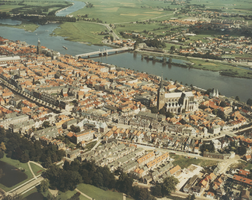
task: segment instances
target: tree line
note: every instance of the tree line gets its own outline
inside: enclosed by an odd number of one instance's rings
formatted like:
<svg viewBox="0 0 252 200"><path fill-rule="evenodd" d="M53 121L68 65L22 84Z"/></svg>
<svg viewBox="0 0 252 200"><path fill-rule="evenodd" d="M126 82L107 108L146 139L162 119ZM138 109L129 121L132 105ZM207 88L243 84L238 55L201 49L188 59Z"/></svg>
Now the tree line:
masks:
<svg viewBox="0 0 252 200"><path fill-rule="evenodd" d="M10 158L19 160L21 162L25 163L29 161L30 160L36 161L36 162L40 161L44 167L48 167L53 163L61 160L65 155L65 151L61 150L58 150L56 146L51 144L49 145L43 146L41 142L36 140L35 142L30 141L26 138L17 133L13 133L7 129L7 132L4 128L0 127L0 157L1 159L4 155L4 151L5 152L7 157L11 157Z"/></svg>
<svg viewBox="0 0 252 200"><path fill-rule="evenodd" d="M156 198L152 195L158 196L165 196L170 195L171 192L175 190L175 187L178 182L176 178L172 177L166 178L163 183L156 186L152 188L152 194L148 190L144 188L140 188L136 186L132 186L133 182L133 178L120 170L115 171L115 173L110 172L109 168L106 165L105 167L97 166L92 160L91 162L87 161L81 162L77 159L70 163L65 161L62 169L55 165L50 166L48 170L42 175L50 181L50 187L53 189L57 189L63 192L69 190L73 190L81 183L90 184L105 190L109 189L118 191L126 194L132 197L137 200L153 200ZM116 181L115 175L119 178Z"/></svg>
<svg viewBox="0 0 252 200"><path fill-rule="evenodd" d="M57 189L63 192L70 190L74 190L78 184L83 183L90 184L105 190L109 189L113 189L124 193L131 196L137 200L153 200L155 199L150 193L147 189L139 188L135 186L132 186L133 182L133 179L123 172L118 172L120 173L118 181L115 178L114 173L111 173L107 166L103 167L98 166L93 162L81 162L76 158L70 165L66 160L62 169L55 165L51 165L49 169L42 175L50 181L50 187L53 189Z"/></svg>

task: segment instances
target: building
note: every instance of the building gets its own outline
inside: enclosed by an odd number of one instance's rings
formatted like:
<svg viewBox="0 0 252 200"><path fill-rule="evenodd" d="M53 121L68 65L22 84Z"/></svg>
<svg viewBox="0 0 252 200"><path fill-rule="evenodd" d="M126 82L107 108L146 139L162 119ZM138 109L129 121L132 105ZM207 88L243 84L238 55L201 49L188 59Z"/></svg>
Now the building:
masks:
<svg viewBox="0 0 252 200"><path fill-rule="evenodd" d="M92 139L93 139L93 138L95 131L91 130L87 130L79 133L74 134L72 138L73 138L74 143L78 144L79 143L83 141L88 141Z"/></svg>
<svg viewBox="0 0 252 200"><path fill-rule="evenodd" d="M163 80L161 77L160 86L158 90L157 99L157 109L159 110L163 108L165 104L165 91L163 87Z"/></svg>
<svg viewBox="0 0 252 200"><path fill-rule="evenodd" d="M37 54L41 54L42 53L41 48L40 40L38 40L37 50Z"/></svg>
<svg viewBox="0 0 252 200"><path fill-rule="evenodd" d="M190 111L196 111L198 108L198 104L194 99L194 94L191 92L178 92L174 93L166 93L165 96L165 107L167 112L176 113L180 113Z"/></svg>
<svg viewBox="0 0 252 200"><path fill-rule="evenodd" d="M231 154L227 154L213 153L205 151L203 153L203 157L215 158L220 159L226 159L230 158Z"/></svg>

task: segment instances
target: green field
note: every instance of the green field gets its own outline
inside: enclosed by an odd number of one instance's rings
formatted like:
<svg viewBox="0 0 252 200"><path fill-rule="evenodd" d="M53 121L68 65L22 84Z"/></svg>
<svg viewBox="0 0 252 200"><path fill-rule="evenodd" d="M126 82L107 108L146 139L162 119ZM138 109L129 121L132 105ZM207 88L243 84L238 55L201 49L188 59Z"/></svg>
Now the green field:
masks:
<svg viewBox="0 0 252 200"><path fill-rule="evenodd" d="M225 12L233 12L238 13L240 12L249 14L252 13L251 6L252 6L252 2L251 1L243 0L239 1L235 0L228 0L224 1L216 0L200 0L202 1L196 0L191 0L190 3L193 4L199 4L203 5L204 4L207 9L222 9L224 13Z"/></svg>
<svg viewBox="0 0 252 200"><path fill-rule="evenodd" d="M35 1L24 1L18 0L14 2L10 2L6 1L5 4L0 6L0 12L10 12L14 9L17 9L21 12L29 10L37 9L38 8L43 10L42 14L47 14L51 11L59 9L61 6L65 6L69 5L69 2L67 2L64 0L59 0L51 2L45 0ZM46 11L42 9L49 7L47 6L52 7Z"/></svg>
<svg viewBox="0 0 252 200"><path fill-rule="evenodd" d="M99 35L101 32L106 30L105 26L104 26L97 24L86 22L77 22L75 23L67 22L61 25L60 24L60 28L55 29L54 34L59 35L63 37L65 37L69 40L74 41L83 42L95 44L101 44L102 38L103 40L104 35Z"/></svg>
<svg viewBox="0 0 252 200"><path fill-rule="evenodd" d="M71 198L75 193L78 193L75 191L68 191L66 192L62 193L64 192L59 192L58 195L58 199L63 200L67 200ZM82 195L78 196L80 197L80 200L90 200Z"/></svg>
<svg viewBox="0 0 252 200"><path fill-rule="evenodd" d="M39 26L36 24L29 22L25 20L22 20L22 23L19 25L4 25L0 24L0 26L6 26L15 28L24 29L26 31L34 32Z"/></svg>
<svg viewBox="0 0 252 200"><path fill-rule="evenodd" d="M91 185L82 183L83 184L79 184L77 187L79 190L92 198L96 199L97 200L121 200L123 198L123 194L122 193L109 191L110 190L105 191L101 189ZM131 198L127 198L127 200L132 200Z"/></svg>
<svg viewBox="0 0 252 200"><path fill-rule="evenodd" d="M0 161L6 162L7 163L18 168L19 168L19 167L24 169L26 171L24 172L27 176L27 179L14 186L9 188L1 184L0 185L1 189L5 190L6 191L10 191L12 189L25 182L29 179L33 178L31 171L30 171L27 163L21 163L20 161L5 157L7 156L5 154L4 157L0 159Z"/></svg>
<svg viewBox="0 0 252 200"><path fill-rule="evenodd" d="M71 198L75 193L78 193L75 191L70 191L64 192L64 193L59 191L58 194L57 199L63 200L67 200ZM30 195L34 193L38 192L37 188L33 188L33 189L21 196L24 198L25 198ZM79 196L80 200L89 200L89 199L81 195ZM42 194L45 198L46 198L49 192L48 190L47 192Z"/></svg>
<svg viewBox="0 0 252 200"><path fill-rule="evenodd" d="M145 20L151 18L151 19L165 15L170 14L173 16L172 11L164 11L160 8L165 7L170 5L166 4L162 1L144 0L128 0L127 2L122 0L109 0L111 1L103 0L90 0L89 2L95 6L92 8L84 8L78 11L73 13L75 16L88 14L88 17L97 19L98 18L104 22L102 23L117 23L132 22ZM178 6L173 6L176 7Z"/></svg>
<svg viewBox="0 0 252 200"><path fill-rule="evenodd" d="M186 168L192 164L198 165L202 167L210 166L215 165L219 162L217 161L208 160L200 159L196 159L191 157L189 158L185 158L185 156L176 155L172 154L170 154L171 158L173 158L174 159L173 164L174 166L179 165L182 169L185 168Z"/></svg>
<svg viewBox="0 0 252 200"><path fill-rule="evenodd" d="M33 163L30 163L30 165L32 169L33 172L36 176L40 174L44 171L46 170Z"/></svg>

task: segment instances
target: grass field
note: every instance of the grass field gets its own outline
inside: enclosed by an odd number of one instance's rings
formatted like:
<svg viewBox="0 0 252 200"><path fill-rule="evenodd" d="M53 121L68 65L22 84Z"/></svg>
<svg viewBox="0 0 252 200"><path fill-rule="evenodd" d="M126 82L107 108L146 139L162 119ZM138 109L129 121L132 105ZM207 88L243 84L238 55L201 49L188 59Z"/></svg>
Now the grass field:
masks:
<svg viewBox="0 0 252 200"><path fill-rule="evenodd" d="M78 193L75 191L70 191L64 192L64 193L59 191L58 194L57 199L63 200L67 200L71 198L75 193ZM37 188L33 188L33 189L26 193L22 196L24 198L32 194L33 193L34 193L38 192ZM89 199L81 195L79 196L80 200L89 200ZM49 192L48 190L47 192L42 194L45 198L46 198Z"/></svg>
<svg viewBox="0 0 252 200"><path fill-rule="evenodd" d="M32 163L30 163L30 165L33 171L36 176L40 174L44 171L45 171L45 170L37 165L36 165Z"/></svg>
<svg viewBox="0 0 252 200"><path fill-rule="evenodd" d="M23 6L17 5L1 5L0 8L0 12L9 12L13 9L15 8L19 8Z"/></svg>
<svg viewBox="0 0 252 200"><path fill-rule="evenodd" d="M0 26L6 26L15 28L24 29L26 31L34 32L39 26L36 24L23 20L21 24L19 25L10 25L0 24Z"/></svg>
<svg viewBox="0 0 252 200"><path fill-rule="evenodd" d="M222 1L218 0L191 0L190 3L193 4L199 4L203 5L204 4L206 8L213 9L222 9L224 13L225 12L233 12L238 13L240 12L245 14L245 13L249 14L252 13L251 6L252 6L252 2L251 1L243 0L239 1L235 0Z"/></svg>
<svg viewBox="0 0 252 200"><path fill-rule="evenodd" d="M86 149L89 151L90 150L96 145L97 141L93 141L95 142L91 142L86 145L85 148Z"/></svg>
<svg viewBox="0 0 252 200"><path fill-rule="evenodd" d="M94 186L87 184L81 183L83 184L79 184L77 187L80 191L93 198L97 200L121 200L123 196L123 194L118 192L106 191L103 190ZM132 200L134 199L128 198L126 199L128 200Z"/></svg>
<svg viewBox="0 0 252 200"><path fill-rule="evenodd" d="M6 162L7 163L18 168L20 167L26 170L25 171L24 173L27 175L27 179L14 186L9 188L1 184L0 185L1 189L6 190L4 191L8 191L12 189L25 182L29 179L33 178L31 171L30 171L27 163L22 163L17 160L11 159L12 158L7 158L5 154L4 157L0 159L0 161Z"/></svg>
<svg viewBox="0 0 252 200"><path fill-rule="evenodd" d="M58 195L58 199L63 200L67 200L71 198L75 193L78 193L75 191L70 191L64 192L64 193L59 191ZM89 200L89 199L81 195L79 196L80 200Z"/></svg>
<svg viewBox="0 0 252 200"><path fill-rule="evenodd" d="M61 25L60 24L60 28L55 29L54 33L57 35L59 35L67 38L67 39L72 41L87 42L94 44L101 44L102 38L103 40L104 35L99 35L101 32L106 30L106 27L101 25L87 22L77 22L75 23L67 22Z"/></svg>
<svg viewBox="0 0 252 200"><path fill-rule="evenodd" d="M203 167L215 165L219 162L217 161L208 160L200 159L196 159L191 157L189 158L185 158L185 156L175 155L171 154L170 157L174 159L173 164L174 166L179 165L182 169L185 168L186 168L192 164L198 165Z"/></svg>
<svg viewBox="0 0 252 200"><path fill-rule="evenodd" d="M171 11L164 11L156 7L163 7L170 6L170 4L166 4L162 1L142 0L137 1L133 0L128 0L127 2L122 0L109 0L111 1L103 0L90 0L89 2L95 6L92 8L84 8L78 11L73 13L75 16L80 15L88 14L88 18L98 18L104 22L111 23L118 23L129 22L140 21L165 15L174 13Z"/></svg>

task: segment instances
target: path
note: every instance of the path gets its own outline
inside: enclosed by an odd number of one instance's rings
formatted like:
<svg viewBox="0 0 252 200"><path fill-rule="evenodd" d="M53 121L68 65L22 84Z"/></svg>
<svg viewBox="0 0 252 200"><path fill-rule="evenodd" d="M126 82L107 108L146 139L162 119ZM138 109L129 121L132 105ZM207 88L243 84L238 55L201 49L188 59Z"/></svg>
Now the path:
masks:
<svg viewBox="0 0 252 200"><path fill-rule="evenodd" d="M44 168L42 165L34 161L29 161L29 162L34 164L42 168Z"/></svg>
<svg viewBox="0 0 252 200"><path fill-rule="evenodd" d="M79 192L80 194L89 199L92 200L92 198L82 192L76 188L75 191Z"/></svg>

